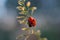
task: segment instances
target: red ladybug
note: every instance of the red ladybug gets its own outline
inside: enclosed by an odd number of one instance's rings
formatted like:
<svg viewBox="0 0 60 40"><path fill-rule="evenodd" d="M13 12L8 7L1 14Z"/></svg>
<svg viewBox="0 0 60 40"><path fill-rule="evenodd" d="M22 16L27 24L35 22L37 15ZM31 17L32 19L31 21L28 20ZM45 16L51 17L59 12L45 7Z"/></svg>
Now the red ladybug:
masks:
<svg viewBox="0 0 60 40"><path fill-rule="evenodd" d="M28 19L28 23L29 27L35 27L36 25L36 19L32 17L29 17Z"/></svg>

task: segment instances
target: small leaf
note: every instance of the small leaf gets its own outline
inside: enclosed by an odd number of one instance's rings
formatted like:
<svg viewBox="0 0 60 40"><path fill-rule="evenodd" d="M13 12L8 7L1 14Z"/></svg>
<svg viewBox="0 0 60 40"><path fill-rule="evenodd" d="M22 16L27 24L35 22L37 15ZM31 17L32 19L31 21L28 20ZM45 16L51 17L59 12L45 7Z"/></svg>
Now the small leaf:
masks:
<svg viewBox="0 0 60 40"><path fill-rule="evenodd" d="M24 11L25 9L25 7L19 6L18 5L17 9L20 10Z"/></svg>
<svg viewBox="0 0 60 40"><path fill-rule="evenodd" d="M17 21L21 24L24 23L24 25L26 21L26 17L24 20L19 20Z"/></svg>
<svg viewBox="0 0 60 40"><path fill-rule="evenodd" d="M23 12L25 9L25 7L22 7Z"/></svg>
<svg viewBox="0 0 60 40"><path fill-rule="evenodd" d="M31 2L29 0L26 5L28 8L31 4Z"/></svg>
<svg viewBox="0 0 60 40"><path fill-rule="evenodd" d="M18 21L21 25L24 21L18 20Z"/></svg>
<svg viewBox="0 0 60 40"><path fill-rule="evenodd" d="M26 31L30 29L28 28L22 28L22 30Z"/></svg>
<svg viewBox="0 0 60 40"><path fill-rule="evenodd" d="M20 10L23 8L21 6L17 6L17 9Z"/></svg>
<svg viewBox="0 0 60 40"><path fill-rule="evenodd" d="M23 12L19 12L19 14L25 14Z"/></svg>
<svg viewBox="0 0 60 40"><path fill-rule="evenodd" d="M32 34L34 34L34 30L32 28Z"/></svg>
<svg viewBox="0 0 60 40"><path fill-rule="evenodd" d="M41 33L40 30L37 30L38 31L34 33L37 35L35 36L40 37Z"/></svg>
<svg viewBox="0 0 60 40"><path fill-rule="evenodd" d="M22 11L18 14L22 14L26 15L28 12L29 11L24 11L26 10Z"/></svg>
<svg viewBox="0 0 60 40"><path fill-rule="evenodd" d="M18 3L20 5L24 4L23 3L23 2L19 0Z"/></svg>
<svg viewBox="0 0 60 40"><path fill-rule="evenodd" d="M24 16L19 16L16 18L24 18Z"/></svg>
<svg viewBox="0 0 60 40"><path fill-rule="evenodd" d="M36 7L32 7L32 10L36 10L38 8Z"/></svg>
<svg viewBox="0 0 60 40"><path fill-rule="evenodd" d="M33 15L34 11L38 8L34 7L29 8L30 12L31 10L31 15Z"/></svg>
<svg viewBox="0 0 60 40"><path fill-rule="evenodd" d="M36 7L31 7L30 10L36 10L38 8Z"/></svg>

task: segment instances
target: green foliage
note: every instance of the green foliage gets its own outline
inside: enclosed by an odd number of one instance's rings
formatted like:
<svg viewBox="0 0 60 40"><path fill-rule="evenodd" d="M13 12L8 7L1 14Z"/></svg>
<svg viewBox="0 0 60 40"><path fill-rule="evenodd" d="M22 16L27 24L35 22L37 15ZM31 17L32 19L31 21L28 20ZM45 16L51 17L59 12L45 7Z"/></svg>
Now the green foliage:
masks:
<svg viewBox="0 0 60 40"><path fill-rule="evenodd" d="M18 0L19 7L18 5L17 8L20 12L19 14L20 14L26 15L27 19L29 16L32 16L34 11L36 10L36 7L30 7L31 3L29 0L25 5L26 0ZM24 20L24 19L23 18L23 20ZM20 21L19 20L19 22L20 22Z"/></svg>
<svg viewBox="0 0 60 40"><path fill-rule="evenodd" d="M27 15L25 16L20 16L16 17L19 18L17 19L24 18L22 21L20 20L17 21L21 24L25 23L23 24L29 24L27 22L27 18L30 16L32 16L34 12L37 8L35 7L30 7L31 3L29 0L25 5L26 0L18 0L19 7L18 5L17 8L20 12L18 13L20 14ZM17 37L16 39L19 39L24 37L25 35L25 40L27 40L27 38L32 37L29 35L33 35L36 36L37 40L47 40L47 38L42 38L40 37L41 33L40 30L35 30L32 28L22 28L21 30L25 31L26 33L27 34L22 34Z"/></svg>

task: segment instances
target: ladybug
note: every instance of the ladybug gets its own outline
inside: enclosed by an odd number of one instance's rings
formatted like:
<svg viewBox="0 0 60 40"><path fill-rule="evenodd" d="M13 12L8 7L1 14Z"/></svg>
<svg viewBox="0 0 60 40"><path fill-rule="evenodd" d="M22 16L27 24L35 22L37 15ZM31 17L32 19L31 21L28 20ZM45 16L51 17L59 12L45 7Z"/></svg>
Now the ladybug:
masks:
<svg viewBox="0 0 60 40"><path fill-rule="evenodd" d="M29 27L35 27L36 25L36 19L32 17L29 17L28 19L28 23Z"/></svg>

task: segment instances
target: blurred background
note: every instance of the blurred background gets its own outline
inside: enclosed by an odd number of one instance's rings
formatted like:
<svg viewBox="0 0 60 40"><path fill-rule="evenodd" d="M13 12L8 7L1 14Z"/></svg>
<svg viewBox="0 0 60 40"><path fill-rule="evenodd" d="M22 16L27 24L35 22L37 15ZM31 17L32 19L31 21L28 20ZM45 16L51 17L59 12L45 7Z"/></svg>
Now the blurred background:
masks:
<svg viewBox="0 0 60 40"><path fill-rule="evenodd" d="M32 4L30 5L38 7L37 8L37 9L34 15L33 15L37 20L37 29L40 29L42 34L41 37L47 37L48 39L49 40L60 40L60 0L29 0L27 1L31 1ZM21 33L20 28L21 30L21 25L18 25L17 20L16 18L18 14L18 10L15 8L18 6L17 1L19 0L0 0L0 40L16 40L15 37L16 39L16 34L17 34ZM17 32L16 30L17 27Z"/></svg>

